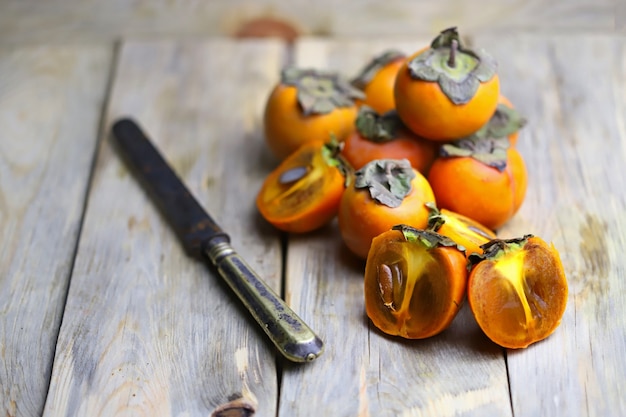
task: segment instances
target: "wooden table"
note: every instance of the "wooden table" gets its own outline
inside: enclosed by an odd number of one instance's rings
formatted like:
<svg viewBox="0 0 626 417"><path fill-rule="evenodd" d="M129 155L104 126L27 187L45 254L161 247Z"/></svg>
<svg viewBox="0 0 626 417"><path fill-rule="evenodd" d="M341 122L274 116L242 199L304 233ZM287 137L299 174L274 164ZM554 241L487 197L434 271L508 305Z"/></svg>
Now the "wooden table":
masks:
<svg viewBox="0 0 626 417"><path fill-rule="evenodd" d="M108 43L7 47L0 50L0 414L4 416L402 416L622 416L626 414L626 197L626 38L615 35L517 35L472 38L472 43L486 47L499 61L503 91L529 119L517 145L529 169L529 191L521 211L498 233L506 238L533 232L554 244L561 254L571 289L562 324L549 339L523 350L503 350L483 336L466 305L447 331L427 340L407 341L385 336L370 324L364 312L362 289L363 263L351 256L341 242L335 222L309 236L282 235L258 215L253 200L266 174L277 164L264 145L261 117L264 103L284 64L335 69L352 76L370 57L391 46L411 53L426 44L426 39L342 40L303 38L291 47L274 40L238 41L225 38L173 40L129 40L113 47ZM193 193L231 235L233 246L320 335L326 344L325 354L312 363L298 365L284 362L211 266L187 256L168 225L111 147L109 134L112 121L125 114L137 118Z"/></svg>

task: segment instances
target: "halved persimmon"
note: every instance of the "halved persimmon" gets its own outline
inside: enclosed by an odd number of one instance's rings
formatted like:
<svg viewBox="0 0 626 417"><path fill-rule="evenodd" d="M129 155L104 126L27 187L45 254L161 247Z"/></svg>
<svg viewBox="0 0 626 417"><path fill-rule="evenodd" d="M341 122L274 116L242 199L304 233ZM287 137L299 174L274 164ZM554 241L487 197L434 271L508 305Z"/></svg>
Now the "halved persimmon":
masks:
<svg viewBox="0 0 626 417"><path fill-rule="evenodd" d="M466 255L451 239L431 231L416 229L406 225L398 225L374 238L366 262L364 282L364 290L366 313L374 325L385 333L411 339L420 339L438 334L449 326L459 310L465 295L467 278Z"/></svg>
<svg viewBox="0 0 626 417"><path fill-rule="evenodd" d="M558 251L539 237L527 235L521 238L502 240L496 239L483 246L484 254L469 256L472 267L468 282L468 299L471 310L477 322L486 335L497 344L509 348L523 348L544 339L554 332L559 325L565 310L568 296L568 285Z"/></svg>
<svg viewBox="0 0 626 417"><path fill-rule="evenodd" d="M358 105L366 105L372 108L379 113L383 113L395 109L394 90L395 81L398 71L403 64L407 56L402 52L391 48L376 56L366 65L362 69L356 77L351 81L354 86L362 90L365 94L365 99L356 101Z"/></svg>
<svg viewBox="0 0 626 417"><path fill-rule="evenodd" d="M399 116L410 129L418 135L426 139L441 141L448 141L458 139L474 133L488 121L496 109L500 90L496 61L484 51L467 49L462 45L456 27L442 31L433 41L430 47L417 52L407 59L398 72L394 88L394 99Z"/></svg>
<svg viewBox="0 0 626 417"><path fill-rule="evenodd" d="M427 207L431 210L428 223L428 229L434 231L451 239L464 248L467 256L475 253L482 254L483 252L481 245L485 244L492 240L498 238L494 232L478 222L464 215L443 208L439 209L433 204L427 202Z"/></svg>
<svg viewBox="0 0 626 417"><path fill-rule="evenodd" d="M345 139L342 154L356 171L372 160L381 159L408 159L413 168L426 175L437 154L437 144L419 137L407 129L394 110L381 114L368 106L363 105L360 109L355 123L356 129Z"/></svg>
<svg viewBox="0 0 626 417"><path fill-rule="evenodd" d="M385 159L371 161L359 170L355 171L351 180L341 198L338 215L338 224L341 236L347 247L356 255L362 259L366 259L373 238L389 229L396 224L407 224L417 228L426 228L429 211L424 203L435 202L435 198L428 182L424 176L411 166L408 160Z"/></svg>
<svg viewBox="0 0 626 417"><path fill-rule="evenodd" d="M333 134L340 142L353 130L357 111L355 99L364 97L363 92L351 86L349 82L336 72L309 69L287 68L281 72L281 79L271 92L266 104L264 114L264 130L266 143L278 159L283 159L303 144L315 140L328 141Z"/></svg>
<svg viewBox="0 0 626 417"><path fill-rule="evenodd" d="M316 229L329 222L337 213L341 197L345 189L346 170L348 169L343 161L339 156L339 145L333 141L326 142L314 141L303 145L290 155L276 168L268 175L257 195L256 204L260 213L266 220L277 228L287 232L304 233Z"/></svg>

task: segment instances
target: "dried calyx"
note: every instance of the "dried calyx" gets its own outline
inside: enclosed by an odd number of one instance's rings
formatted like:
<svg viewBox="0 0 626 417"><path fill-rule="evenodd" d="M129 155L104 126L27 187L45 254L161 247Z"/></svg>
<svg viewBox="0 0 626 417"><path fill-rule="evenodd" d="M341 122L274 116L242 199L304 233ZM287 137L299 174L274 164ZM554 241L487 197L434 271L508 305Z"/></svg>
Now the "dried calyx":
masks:
<svg viewBox="0 0 626 417"><path fill-rule="evenodd" d="M470 157L475 159L486 165L495 168L502 173L506 169L507 159L507 151L511 145L507 138L483 138L475 134L454 142L442 145L440 149L440 155L443 157Z"/></svg>
<svg viewBox="0 0 626 417"><path fill-rule="evenodd" d="M392 110L381 115L371 108L367 106L363 105L360 109L355 123L358 133L363 137L373 142L382 143L393 140L396 136L397 130L404 126L396 111Z"/></svg>
<svg viewBox="0 0 626 417"><path fill-rule="evenodd" d="M468 256L468 267L472 267L484 260L494 260L504 255L504 254L519 250L525 246L529 239L534 236L531 234L527 234L522 237L507 239L494 239L480 246L483 251L483 254L474 253Z"/></svg>
<svg viewBox="0 0 626 417"><path fill-rule="evenodd" d="M431 230L417 229L411 226L403 224L392 226L392 230L398 230L402 232L405 239L411 242L418 242L430 250L438 247L453 247L465 253L465 248L449 238Z"/></svg>
<svg viewBox="0 0 626 417"><path fill-rule="evenodd" d="M411 190L411 182L415 177L415 173L408 160L381 159L372 161L367 164L359 170L355 172L355 181L354 185L356 189L368 189L371 198L380 203L392 208L400 206L405 197Z"/></svg>
<svg viewBox="0 0 626 417"><path fill-rule="evenodd" d="M372 59L351 82L353 86L360 89L364 89L367 85L383 67L396 60L405 58L406 56L403 52L396 50L387 50Z"/></svg>
<svg viewBox="0 0 626 417"><path fill-rule="evenodd" d="M519 112L503 104L499 104L494 114L487 123L476 132L471 135L451 143L445 144L441 147L440 152L441 156L446 157L472 157L487 165L502 171L506 168L507 154L507 150L511 145L507 137L517 131L525 125L526 120Z"/></svg>
<svg viewBox="0 0 626 417"><path fill-rule="evenodd" d="M465 48L462 43L456 28L450 28L443 31L432 42L430 48L415 57L408 63L409 73L414 79L426 81L437 82L444 93L453 103L458 105L467 103L473 98L481 82L487 82L495 76L497 69L497 63L491 56L484 51Z"/></svg>
<svg viewBox="0 0 626 417"><path fill-rule="evenodd" d="M283 70L281 74L281 83L286 85L295 86L297 89L297 99L302 110L305 115L316 114L324 114L332 112L336 108L353 106L356 99L364 99L364 93L360 90L352 86L346 79L336 72L315 70L316 69L300 69L291 67Z"/></svg>
<svg viewBox="0 0 626 417"><path fill-rule="evenodd" d="M516 110L503 104L498 104L495 112L486 125L475 133L484 137L499 138L506 137L516 132L523 127L524 127L527 122L525 118Z"/></svg>

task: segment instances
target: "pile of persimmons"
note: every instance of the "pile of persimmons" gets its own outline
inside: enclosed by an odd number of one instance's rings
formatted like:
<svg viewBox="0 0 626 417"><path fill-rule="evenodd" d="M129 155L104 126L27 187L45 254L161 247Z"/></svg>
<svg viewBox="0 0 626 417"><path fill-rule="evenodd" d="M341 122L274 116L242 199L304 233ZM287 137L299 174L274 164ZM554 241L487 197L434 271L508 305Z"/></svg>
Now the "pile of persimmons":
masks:
<svg viewBox="0 0 626 417"><path fill-rule="evenodd" d="M366 64L352 80L335 72L313 69L285 68L269 97L264 112L264 130L267 146L281 162L264 181L255 203L264 218L279 229L293 233L306 233L321 227L336 217L342 240L354 255L365 260L364 275L365 310L372 323L384 333L414 339L430 337L449 327L466 297L478 325L492 341L508 348L522 348L549 336L558 327L566 306L568 288L560 257L554 246L531 234L509 239L499 239L494 232L516 214L526 195L527 173L523 157L516 148L518 132L525 122L508 99L501 94L497 63L485 50L465 48L455 27L441 32L429 45L409 56L394 50L384 51Z"/></svg>

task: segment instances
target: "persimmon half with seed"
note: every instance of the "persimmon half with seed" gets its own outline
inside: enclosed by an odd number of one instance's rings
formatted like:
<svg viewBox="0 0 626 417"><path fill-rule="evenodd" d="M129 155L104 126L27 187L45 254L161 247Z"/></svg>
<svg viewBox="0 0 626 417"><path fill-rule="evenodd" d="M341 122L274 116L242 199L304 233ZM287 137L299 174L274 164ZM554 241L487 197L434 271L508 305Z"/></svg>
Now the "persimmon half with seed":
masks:
<svg viewBox="0 0 626 417"><path fill-rule="evenodd" d="M445 209L438 209L432 202L425 205L431 210L428 221L428 229L443 235L451 239L464 248L467 256L475 253L482 254L483 252L481 245L485 244L492 240L497 238L495 233L480 223L470 218L458 213Z"/></svg>
<svg viewBox="0 0 626 417"><path fill-rule="evenodd" d="M554 332L558 326L564 313L568 296L568 285L558 251L553 245L549 245L539 237L527 235L521 238L502 240L496 239L483 246L484 255L471 255L469 259L472 266L468 282L468 299L471 310L477 322L483 331L492 341L506 348L524 348L531 344L544 339Z"/></svg>
<svg viewBox="0 0 626 417"><path fill-rule="evenodd" d="M305 233L316 229L327 223L336 215L342 195L345 189L345 176L348 168L345 162L338 156L340 149L339 144L334 141L325 142L315 141L303 145L288 157L275 169L266 178L256 198L257 207L262 216L270 223L280 230L297 233Z"/></svg>
<svg viewBox="0 0 626 417"><path fill-rule="evenodd" d="M372 245L367 258L364 279L364 290L366 313L374 325L385 333L411 339L420 339L436 335L448 327L458 312L465 295L467 278L466 255L451 239L431 231L416 229L406 225L397 225L373 239Z"/></svg>

